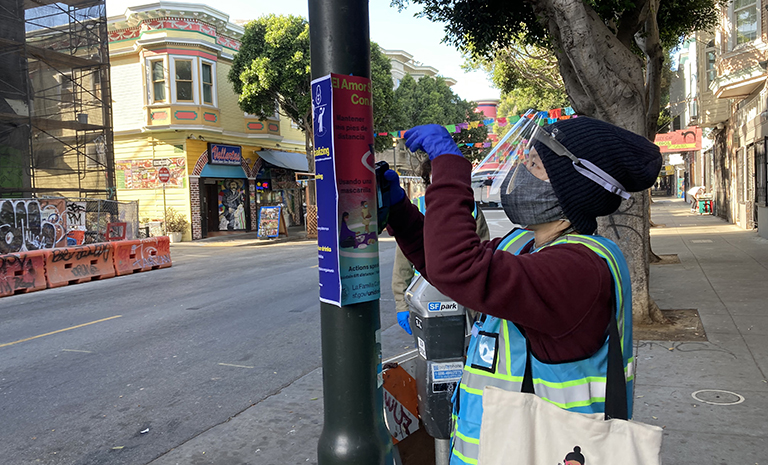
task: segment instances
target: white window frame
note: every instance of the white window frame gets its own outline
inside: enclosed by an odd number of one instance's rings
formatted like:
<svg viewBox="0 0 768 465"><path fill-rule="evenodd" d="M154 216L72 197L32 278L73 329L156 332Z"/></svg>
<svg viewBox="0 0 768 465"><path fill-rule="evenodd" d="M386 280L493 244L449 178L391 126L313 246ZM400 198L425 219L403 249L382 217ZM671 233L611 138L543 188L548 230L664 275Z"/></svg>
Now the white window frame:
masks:
<svg viewBox="0 0 768 465"><path fill-rule="evenodd" d="M160 56L158 57L151 57L146 60L148 85L147 92L148 101L149 105L166 105L170 103L169 79L170 75L167 60L167 56ZM164 78L165 82L164 87L165 95L165 99L161 100L155 100L154 85L153 72L152 65L157 62L161 62L163 65Z"/></svg>
<svg viewBox="0 0 768 465"><path fill-rule="evenodd" d="M217 108L218 107L217 96L217 75L216 62L209 59L199 58L198 70L200 103L205 106ZM211 66L212 92L212 103L207 103L204 101L203 82L203 74L202 70L204 64ZM195 77L193 75L193 82Z"/></svg>
<svg viewBox="0 0 768 465"><path fill-rule="evenodd" d="M154 55L145 58L144 64L145 68L145 90L146 88L145 99L148 106L166 106L172 103L171 99L170 72L169 63L170 61L167 55ZM162 62L163 64L165 83L165 89L166 97L164 101L154 101L154 89L152 77L152 62Z"/></svg>
<svg viewBox="0 0 768 465"><path fill-rule="evenodd" d="M716 78L717 80L717 71L716 67L717 57L717 50L715 44L715 40L713 39L705 45L704 52L704 71L706 83L706 87L707 89ZM709 57L710 52L714 58L710 63Z"/></svg>
<svg viewBox="0 0 768 465"><path fill-rule="evenodd" d="M199 68L197 57L180 55L178 56L169 56L170 63L169 72L171 96L170 103L182 105L198 105L200 101L199 78L198 68ZM193 99L190 101L184 100L180 102L177 98L177 94L175 73L176 61L191 61L192 87Z"/></svg>
<svg viewBox="0 0 768 465"><path fill-rule="evenodd" d="M757 27L755 39L741 44L737 44L738 36L736 12L734 8L734 2L730 1L728 8L728 18L730 26L729 50L732 51L757 41L761 41L762 35L762 0L754 0L757 16L756 21ZM741 9L747 8L746 6Z"/></svg>

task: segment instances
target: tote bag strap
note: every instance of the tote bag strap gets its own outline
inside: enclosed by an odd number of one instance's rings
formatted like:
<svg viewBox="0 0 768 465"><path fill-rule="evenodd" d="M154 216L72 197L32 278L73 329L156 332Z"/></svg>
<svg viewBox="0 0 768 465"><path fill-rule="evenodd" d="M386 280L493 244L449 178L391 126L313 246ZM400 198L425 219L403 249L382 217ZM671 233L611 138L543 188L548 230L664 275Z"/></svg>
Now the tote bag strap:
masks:
<svg viewBox="0 0 768 465"><path fill-rule="evenodd" d="M628 419L628 411L626 385L624 370L624 365L616 316L616 312L612 311L608 329L609 342L607 368L605 403L605 419ZM521 392L526 393L535 393L532 375L531 346L526 336L526 363Z"/></svg>
<svg viewBox="0 0 768 465"><path fill-rule="evenodd" d="M605 409L605 419L628 419L628 411L626 381L624 371L624 362L621 348L620 337L615 312L612 312L611 319L608 330L609 336L609 341L606 386Z"/></svg>

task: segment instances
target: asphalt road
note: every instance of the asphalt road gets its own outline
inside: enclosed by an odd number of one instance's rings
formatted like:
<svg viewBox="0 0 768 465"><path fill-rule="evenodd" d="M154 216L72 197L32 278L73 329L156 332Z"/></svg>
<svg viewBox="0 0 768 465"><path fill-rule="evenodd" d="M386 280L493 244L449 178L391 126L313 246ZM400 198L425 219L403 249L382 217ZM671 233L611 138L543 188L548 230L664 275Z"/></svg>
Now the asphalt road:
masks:
<svg viewBox="0 0 768 465"><path fill-rule="evenodd" d="M34 464L100 465L107 464L143 464L251 406L321 365L316 244L308 242L258 247L216 247L178 244L172 247L174 267L0 299L0 463L9 465ZM389 279L382 279L382 328L396 324ZM381 272L384 277L391 276L394 240L381 241Z"/></svg>
<svg viewBox="0 0 768 465"><path fill-rule="evenodd" d="M0 462L4 465L49 464L83 465L144 464L268 397L321 365L316 243L306 242L257 247L218 247L178 244L171 247L174 267L0 299ZM382 288L381 311L382 330L397 324L390 286L394 244L391 238L380 241ZM502 210L485 210L492 236L502 235L510 228ZM385 350L405 349L409 339L398 331L394 341L384 341Z"/></svg>

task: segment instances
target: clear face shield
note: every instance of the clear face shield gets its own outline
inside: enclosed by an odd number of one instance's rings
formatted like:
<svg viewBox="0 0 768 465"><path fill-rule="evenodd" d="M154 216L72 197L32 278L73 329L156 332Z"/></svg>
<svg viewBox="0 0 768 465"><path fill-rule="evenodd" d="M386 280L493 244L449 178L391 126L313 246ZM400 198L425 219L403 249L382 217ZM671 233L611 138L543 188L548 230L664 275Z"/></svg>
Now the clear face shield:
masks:
<svg viewBox="0 0 768 465"><path fill-rule="evenodd" d="M500 203L502 194L506 193L513 187L519 173L517 169L520 166L526 166L538 171L537 167L541 166L541 172L546 176L535 150L531 154L532 142L535 131L541 123L541 118L532 115L537 115L533 110L528 110L509 130L494 148L472 171L472 186L475 193L475 199L483 203Z"/></svg>
<svg viewBox="0 0 768 465"><path fill-rule="evenodd" d="M548 180L545 168L533 145L534 141L538 141L556 154L569 159L577 172L609 191L627 200L631 196L620 183L601 169L586 159L579 158L571 152L557 139L558 129L554 128L550 131L543 128L543 119L530 109L509 131L483 161L472 170L472 186L475 191L475 199L484 202L501 202L501 196L509 193L521 182L532 175L540 180ZM529 119L530 114L537 115Z"/></svg>

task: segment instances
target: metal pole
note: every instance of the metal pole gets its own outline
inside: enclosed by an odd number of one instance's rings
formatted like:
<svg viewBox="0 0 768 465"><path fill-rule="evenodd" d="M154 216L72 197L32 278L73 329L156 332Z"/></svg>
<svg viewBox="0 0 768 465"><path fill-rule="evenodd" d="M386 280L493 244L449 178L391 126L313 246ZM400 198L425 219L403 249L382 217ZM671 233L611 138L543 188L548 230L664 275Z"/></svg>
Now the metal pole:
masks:
<svg viewBox="0 0 768 465"><path fill-rule="evenodd" d="M166 196L166 183L163 183L163 196L164 210L163 227L164 235L167 235L167 217Z"/></svg>
<svg viewBox="0 0 768 465"><path fill-rule="evenodd" d="M324 425L318 444L318 465L366 464L376 465L385 463L391 450L391 440L383 419L383 392L377 381L378 367L381 362L381 346L376 337L380 330L379 301L375 300L340 307L321 302L321 327L324 401ZM309 0L311 71L313 79L333 73L371 78L368 0ZM338 153L336 164L352 163L353 154ZM318 210L318 217L336 213Z"/></svg>
<svg viewBox="0 0 768 465"><path fill-rule="evenodd" d="M398 143L396 140L393 144L393 162L394 166L393 168L397 173L397 147Z"/></svg>

